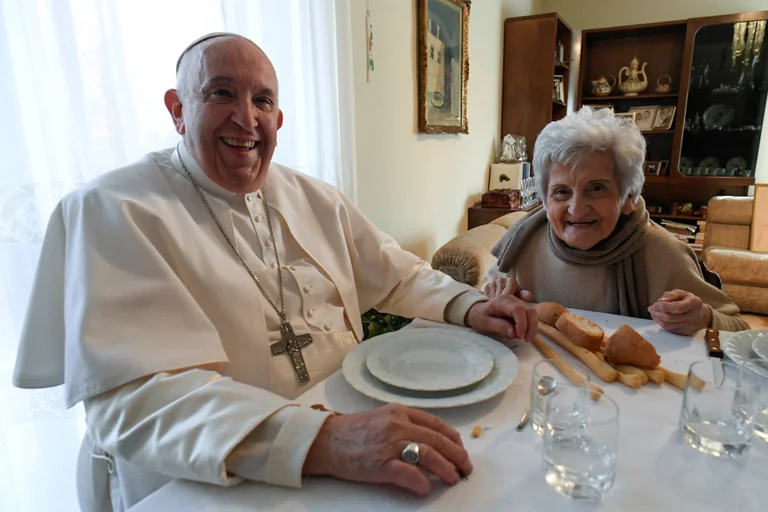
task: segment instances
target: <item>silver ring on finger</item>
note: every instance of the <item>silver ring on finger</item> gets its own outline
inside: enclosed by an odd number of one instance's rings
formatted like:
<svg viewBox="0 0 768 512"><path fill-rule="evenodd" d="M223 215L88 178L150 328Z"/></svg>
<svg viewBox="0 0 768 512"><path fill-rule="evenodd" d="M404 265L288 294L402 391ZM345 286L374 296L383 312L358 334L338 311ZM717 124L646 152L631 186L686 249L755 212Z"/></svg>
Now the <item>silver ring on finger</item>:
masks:
<svg viewBox="0 0 768 512"><path fill-rule="evenodd" d="M414 465L418 463L420 459L420 448L418 443L414 442L411 442L405 446L401 453L401 459L406 463Z"/></svg>

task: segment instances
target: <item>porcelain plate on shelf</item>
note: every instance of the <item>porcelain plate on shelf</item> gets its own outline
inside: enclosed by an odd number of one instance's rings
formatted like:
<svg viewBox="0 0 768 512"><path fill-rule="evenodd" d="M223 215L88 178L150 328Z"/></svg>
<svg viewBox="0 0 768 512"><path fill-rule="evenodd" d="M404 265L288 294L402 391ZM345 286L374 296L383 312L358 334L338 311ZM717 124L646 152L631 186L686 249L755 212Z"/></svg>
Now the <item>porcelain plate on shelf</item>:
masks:
<svg viewBox="0 0 768 512"><path fill-rule="evenodd" d="M462 336L472 340L493 356L493 368L488 376L476 384L467 387L449 391L429 392L413 391L392 386L380 381L369 372L366 363L367 357L376 346L400 335L426 337L445 336L453 330L449 328L425 328L404 329L396 332L375 337L362 343L346 356L342 365L342 373L348 383L356 390L366 396L385 403L399 403L407 406L428 409L448 408L469 405L489 399L503 392L513 383L518 371L518 361L512 350L495 340L469 331L456 330Z"/></svg>
<svg viewBox="0 0 768 512"><path fill-rule="evenodd" d="M386 384L414 391L447 391L467 387L479 382L489 375L495 364L492 355L464 332L442 329L429 330L425 333L420 329L409 329L387 339L382 343L377 343L366 359L366 365L371 374Z"/></svg>
<svg viewBox="0 0 768 512"><path fill-rule="evenodd" d="M752 351L752 344L758 338L764 338L768 337L768 329L760 329L756 330L749 330L734 333L724 340L722 347L726 355L737 364L741 365L748 360L757 356Z"/></svg>

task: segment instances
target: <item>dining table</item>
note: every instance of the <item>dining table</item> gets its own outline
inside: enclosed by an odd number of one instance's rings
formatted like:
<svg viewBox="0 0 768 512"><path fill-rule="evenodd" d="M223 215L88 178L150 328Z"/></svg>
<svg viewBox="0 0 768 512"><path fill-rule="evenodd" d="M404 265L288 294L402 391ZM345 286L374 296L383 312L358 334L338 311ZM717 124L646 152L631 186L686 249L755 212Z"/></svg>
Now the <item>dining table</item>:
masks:
<svg viewBox="0 0 768 512"><path fill-rule="evenodd" d="M649 383L636 390L617 382L605 383L592 374L593 382L601 386L619 407L619 436L615 483L602 500L571 500L559 494L546 484L541 440L530 426L519 433L516 427L529 401L532 367L543 358L533 345L519 339L511 348L518 359L518 374L507 390L483 402L451 409L434 409L429 411L445 420L460 433L475 470L467 478L450 487L433 478L433 491L424 498L392 486L346 482L327 477L305 479L300 490L246 481L230 488L179 480L172 481L132 507L132 512L181 511L201 512L280 511L522 511L690 511L768 511L768 444L755 438L748 453L738 458L704 455L684 442L678 425L684 392L666 383L659 385ZM703 330L689 337L667 333L651 320L578 310L570 310L599 324L608 335L622 324L628 324L654 344L666 369L685 374L693 361L708 359ZM320 404L339 413L351 413L373 409L383 404L354 390L339 370L298 397L299 404ZM570 363L578 361L555 343L550 343L563 359ZM482 428L479 438L470 435L477 425Z"/></svg>

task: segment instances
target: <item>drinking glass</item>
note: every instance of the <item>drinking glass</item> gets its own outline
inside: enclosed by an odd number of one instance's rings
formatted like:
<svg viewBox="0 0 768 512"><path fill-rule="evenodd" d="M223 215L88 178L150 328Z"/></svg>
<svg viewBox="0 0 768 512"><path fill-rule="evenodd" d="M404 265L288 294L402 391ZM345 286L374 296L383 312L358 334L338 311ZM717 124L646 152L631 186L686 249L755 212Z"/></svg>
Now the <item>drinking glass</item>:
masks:
<svg viewBox="0 0 768 512"><path fill-rule="evenodd" d="M570 498L585 499L601 499L612 487L615 479L618 443L619 411L615 401L599 392L577 387L566 387L556 392L550 399L547 408L544 438L544 461L546 473L546 482L556 491Z"/></svg>
<svg viewBox="0 0 768 512"><path fill-rule="evenodd" d="M532 375L530 397L531 420L532 426L535 431L541 438L543 435L543 430L545 423L545 419L547 404L551 395L543 395L538 391L537 386L540 380L544 377L553 377L556 383L556 389L573 386L575 385L565 377L557 367L554 359L545 359L534 365ZM590 389L591 383L588 370L581 364L569 362L569 366L583 379L583 384L578 386L579 388Z"/></svg>
<svg viewBox="0 0 768 512"><path fill-rule="evenodd" d="M752 421L754 429L754 435L759 439L768 443L768 361L761 359L751 359L742 365L739 381L749 404L751 404Z"/></svg>
<svg viewBox="0 0 768 512"><path fill-rule="evenodd" d="M700 452L718 457L723 456L735 457L744 454L749 450L753 429L749 398L739 380L740 368L736 365L713 357L708 360L697 361L690 365L681 412L680 425L685 441Z"/></svg>

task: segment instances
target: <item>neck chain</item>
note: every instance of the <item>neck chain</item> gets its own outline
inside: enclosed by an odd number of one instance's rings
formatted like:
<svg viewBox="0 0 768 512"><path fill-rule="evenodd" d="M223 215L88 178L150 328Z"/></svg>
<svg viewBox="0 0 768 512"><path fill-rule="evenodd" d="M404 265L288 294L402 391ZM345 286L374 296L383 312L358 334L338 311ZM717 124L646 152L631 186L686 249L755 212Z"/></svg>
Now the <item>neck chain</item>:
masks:
<svg viewBox="0 0 768 512"><path fill-rule="evenodd" d="M201 189L194 180L183 160L178 145L176 151L181 165L187 177L192 184L208 213L242 266L244 267L258 287L263 295L279 316L283 324L288 324L285 311L282 272L278 252L265 191L262 188L262 200L266 214L267 222L276 260L277 268L280 308L278 308L275 302L269 295L258 278L246 262L224 229L213 211Z"/></svg>

